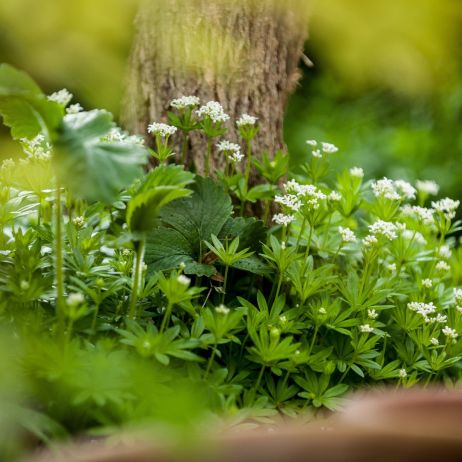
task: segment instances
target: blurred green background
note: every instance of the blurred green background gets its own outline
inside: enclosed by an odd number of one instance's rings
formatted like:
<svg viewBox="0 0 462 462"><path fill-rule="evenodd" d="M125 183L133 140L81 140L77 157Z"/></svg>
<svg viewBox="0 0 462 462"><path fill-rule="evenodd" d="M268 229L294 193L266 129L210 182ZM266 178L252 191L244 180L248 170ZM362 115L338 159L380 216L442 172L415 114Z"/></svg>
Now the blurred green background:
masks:
<svg viewBox="0 0 462 462"><path fill-rule="evenodd" d="M458 0L305 0L311 17L309 26L310 36L306 53L315 66L302 66L303 76L296 94L291 98L286 117L286 138L294 165L301 162L307 153L305 139L316 138L332 142L341 147L336 167L364 166L368 176L404 177L409 180L434 178L442 185L442 193L462 198L461 170L462 138L461 126L462 118L462 2ZM139 0L1 0L0 5L0 62L7 62L28 71L48 93L66 86L85 108L104 107L118 114L125 81L127 61L133 36L133 22ZM0 157L11 157L17 149L8 139L6 130L0 129Z"/></svg>

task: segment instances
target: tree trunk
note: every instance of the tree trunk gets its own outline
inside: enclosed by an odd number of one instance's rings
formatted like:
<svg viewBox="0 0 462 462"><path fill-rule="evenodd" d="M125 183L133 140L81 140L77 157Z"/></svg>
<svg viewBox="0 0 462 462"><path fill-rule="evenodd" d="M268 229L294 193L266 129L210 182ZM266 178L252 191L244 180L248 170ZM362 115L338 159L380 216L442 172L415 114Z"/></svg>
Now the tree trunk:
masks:
<svg viewBox="0 0 462 462"><path fill-rule="evenodd" d="M260 131L253 143L253 151L257 156L265 150L271 154L284 147L283 136L283 119L286 103L299 78L298 64L303 52L303 47L307 34L307 24L303 0L179 0L146 0L141 6L136 21L136 35L131 57L129 81L122 114L122 124L131 132L146 133L147 123L164 120L171 99L184 95L195 95L200 97L202 102L213 100L219 101L230 116L228 140L236 141L235 120L244 113L256 116L260 119ZM188 163L193 159L198 171L202 172L205 150L205 139L199 134L193 134L190 141ZM211 171L223 167L224 159L214 151ZM176 152L180 152L180 139L176 139Z"/></svg>

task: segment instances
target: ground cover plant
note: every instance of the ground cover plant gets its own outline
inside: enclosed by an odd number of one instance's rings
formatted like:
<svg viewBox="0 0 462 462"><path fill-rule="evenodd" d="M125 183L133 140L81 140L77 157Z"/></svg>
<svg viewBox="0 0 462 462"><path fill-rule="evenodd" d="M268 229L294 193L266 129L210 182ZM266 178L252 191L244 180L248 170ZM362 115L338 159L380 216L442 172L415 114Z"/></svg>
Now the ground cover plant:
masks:
<svg viewBox="0 0 462 462"><path fill-rule="evenodd" d="M29 76L7 65L0 66L0 113L25 152L23 159L4 161L0 169L0 313L3 329L1 354L4 371L0 391L0 427L4 429L3 450L13 455L18 449L10 434L15 428L31 442L51 443L70 436L113 434L117 430L164 422L182 432L203 415L216 419L231 418L234 423L265 421L278 414L290 417L338 409L348 391L387 384L405 387L438 383L457 387L461 374L462 299L460 253L454 235L461 227L454 219L460 201L438 197L438 184L425 180L413 185L398 179L367 180L360 166L333 175L337 147L327 142L308 139L306 158L300 171L288 171L288 154L252 153L252 143L264 121L247 114L232 122L218 102L202 102L192 95L172 100L167 124L156 121L146 128L155 148L147 148L142 137L122 132L105 110L84 111L65 89L47 97ZM205 154L204 171L184 165L191 131L203 133ZM209 172L211 149L218 149L224 159L222 171ZM173 137L184 138L183 151L175 154L169 145ZM238 126L240 140L226 140L227 125Z"/></svg>

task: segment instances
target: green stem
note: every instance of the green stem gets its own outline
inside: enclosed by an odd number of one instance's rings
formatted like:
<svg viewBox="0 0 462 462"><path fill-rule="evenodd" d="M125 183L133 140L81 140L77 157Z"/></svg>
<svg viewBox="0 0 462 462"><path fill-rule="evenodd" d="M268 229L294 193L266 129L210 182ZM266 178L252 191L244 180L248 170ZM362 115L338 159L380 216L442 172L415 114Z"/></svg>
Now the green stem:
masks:
<svg viewBox="0 0 462 462"><path fill-rule="evenodd" d="M251 164L251 142L249 139L247 142L247 157L246 162L245 179L246 191L248 188L249 180L250 176Z"/></svg>
<svg viewBox="0 0 462 462"><path fill-rule="evenodd" d="M209 176L210 172L210 165L212 146L212 138L208 137L210 138L207 138L207 152L205 162L205 176Z"/></svg>
<svg viewBox="0 0 462 462"><path fill-rule="evenodd" d="M135 256L134 265L132 284L132 290L130 302L129 313L129 318L134 319L136 316L136 305L137 305L139 289L141 284L142 270L143 261L144 257L145 245L145 240L144 238L138 242Z"/></svg>
<svg viewBox="0 0 462 462"><path fill-rule="evenodd" d="M229 265L225 265L225 270L223 287L222 302L223 305L225 301L225 300L227 284L228 274L229 269Z"/></svg>
<svg viewBox="0 0 462 462"><path fill-rule="evenodd" d="M61 185L57 180L56 189L55 220L55 236L56 246L55 250L56 254L55 256L56 270L56 283L57 297L56 312L60 331L63 333L64 329L64 298L65 294L64 283L64 255L63 240L62 217L62 208Z"/></svg>
<svg viewBox="0 0 462 462"><path fill-rule="evenodd" d="M317 336L319 326L316 323L312 339L310 345L309 349L309 353L307 354L311 355L312 350L314 346L315 341Z"/></svg>
<svg viewBox="0 0 462 462"><path fill-rule="evenodd" d="M161 335L164 331L169 320L172 309L172 304L169 302L162 321L160 329L160 333Z"/></svg>
<svg viewBox="0 0 462 462"><path fill-rule="evenodd" d="M189 135L186 131L184 134L182 149L181 162L184 166L186 162L186 160L187 152L189 140Z"/></svg>
<svg viewBox="0 0 462 462"><path fill-rule="evenodd" d="M257 391L263 376L264 371L266 366L264 365L262 365L262 366L259 373L257 380L253 389L255 394Z"/></svg>
<svg viewBox="0 0 462 462"><path fill-rule="evenodd" d="M297 253L301 239L306 227L306 221L307 221L306 217L304 217L302 223L299 235L298 236L296 243L296 246L295 253Z"/></svg>
<svg viewBox="0 0 462 462"><path fill-rule="evenodd" d="M217 348L217 344L215 342L214 348L208 362L204 378L207 379L209 375L209 373L215 357Z"/></svg>

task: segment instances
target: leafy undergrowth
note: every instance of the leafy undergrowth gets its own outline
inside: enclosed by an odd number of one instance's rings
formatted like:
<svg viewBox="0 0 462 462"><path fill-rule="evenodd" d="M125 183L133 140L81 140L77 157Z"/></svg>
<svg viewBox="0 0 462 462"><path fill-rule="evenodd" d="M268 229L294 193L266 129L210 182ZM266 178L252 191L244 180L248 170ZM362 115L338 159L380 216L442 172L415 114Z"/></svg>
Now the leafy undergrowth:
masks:
<svg viewBox="0 0 462 462"><path fill-rule="evenodd" d="M156 142L155 150L147 149L139 137L127 135L115 126L109 113L99 110L85 112L77 105L68 106L71 96L64 90L47 98L28 76L4 64L0 68L0 114L24 149L24 159L3 162L0 171L0 313L3 329L2 363L5 367L0 386L0 428L7 429L4 450L16 452L10 432L19 427L47 444L74 435L111 435L117 430L162 422L186 430L205 415L231 419L235 423L266 420L277 414L295 416L321 408L338 409L348 390L387 384L405 387L441 382L453 387L459 384L462 346L462 290L457 288L461 276L460 251L451 235L460 229L453 221L459 202L450 199L432 200L439 190L433 181L421 181L415 187L402 180L364 181L362 168L354 167L335 176L329 166L337 147L309 139L304 172L287 172L287 154L253 156L252 145L260 122L246 114L237 122L245 157L239 145L220 140L217 146L225 160L225 168L209 178L209 159L213 144L226 135L227 116L217 102L200 107L197 98L188 97L173 101L168 125L155 123L148 127ZM196 176L181 165L192 130L201 130L207 143L205 170ZM175 166L170 140L175 135L185 140ZM247 183L253 168L260 175L262 184L251 187ZM160 165L144 174L143 167L153 155ZM249 216L250 209L261 210L261 216Z"/></svg>

